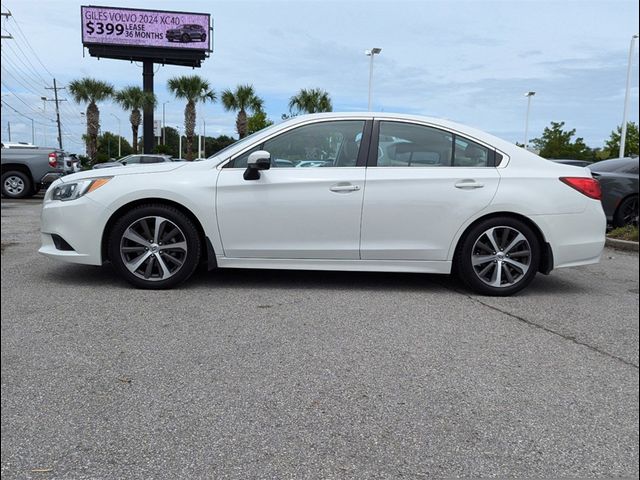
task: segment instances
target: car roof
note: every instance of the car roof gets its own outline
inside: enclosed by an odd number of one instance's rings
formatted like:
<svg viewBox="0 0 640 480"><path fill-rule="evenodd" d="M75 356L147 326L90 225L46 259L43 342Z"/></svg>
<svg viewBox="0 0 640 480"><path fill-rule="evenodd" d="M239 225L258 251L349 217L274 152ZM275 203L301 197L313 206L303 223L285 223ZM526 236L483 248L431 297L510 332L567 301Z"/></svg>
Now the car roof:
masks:
<svg viewBox="0 0 640 480"><path fill-rule="evenodd" d="M517 146L515 144L473 127L467 126L450 120L412 114L384 112L361 112L334 112L300 115L274 125L258 132L251 138L257 142L281 131L316 120L339 120L343 119L362 120L374 119L379 120L391 120L414 122L437 128L442 128L491 146L510 157L517 152L518 161L538 163L547 161L534 153ZM233 145L221 151L224 158L218 158L218 152L211 157L217 165L231 156L243 150L244 144L236 147ZM508 164L510 160L508 158L503 164Z"/></svg>

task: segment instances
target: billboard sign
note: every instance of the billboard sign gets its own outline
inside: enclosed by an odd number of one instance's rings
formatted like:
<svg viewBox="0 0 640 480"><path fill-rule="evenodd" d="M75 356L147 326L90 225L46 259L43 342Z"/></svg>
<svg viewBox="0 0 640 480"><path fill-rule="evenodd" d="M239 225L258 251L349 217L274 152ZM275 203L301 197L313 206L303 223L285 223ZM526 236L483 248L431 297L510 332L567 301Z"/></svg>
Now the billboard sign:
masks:
<svg viewBox="0 0 640 480"><path fill-rule="evenodd" d="M185 49L191 50L210 51L210 14L120 8L93 6L81 6L82 41L86 46L97 45Z"/></svg>

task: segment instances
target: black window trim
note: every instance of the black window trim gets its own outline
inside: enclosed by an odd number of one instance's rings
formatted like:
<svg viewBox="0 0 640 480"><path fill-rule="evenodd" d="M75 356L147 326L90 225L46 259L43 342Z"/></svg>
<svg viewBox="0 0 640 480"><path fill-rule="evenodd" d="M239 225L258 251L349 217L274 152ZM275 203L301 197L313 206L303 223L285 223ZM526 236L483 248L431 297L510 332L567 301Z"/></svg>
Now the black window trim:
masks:
<svg viewBox="0 0 640 480"><path fill-rule="evenodd" d="M359 121L364 123L358 156L355 167L332 167L335 168L346 168L365 167L372 143L371 140L374 121L372 119L360 118L330 118L319 121L314 121L293 126L292 128L281 131L269 137L264 139L258 144L254 144L231 157L224 164L219 166L220 169L245 169L245 167L238 167L232 166L236 159L241 157L250 151L255 149L262 150L267 142L278 136L292 131L301 127L318 124L332 122ZM280 167L283 168L293 168L291 167Z"/></svg>

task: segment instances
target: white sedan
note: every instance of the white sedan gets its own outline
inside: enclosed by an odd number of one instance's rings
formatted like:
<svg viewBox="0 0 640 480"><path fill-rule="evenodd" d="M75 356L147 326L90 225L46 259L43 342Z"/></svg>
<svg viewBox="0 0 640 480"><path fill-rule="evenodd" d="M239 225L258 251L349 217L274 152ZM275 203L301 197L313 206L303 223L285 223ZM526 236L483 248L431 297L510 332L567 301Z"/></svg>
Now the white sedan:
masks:
<svg viewBox="0 0 640 480"><path fill-rule="evenodd" d="M64 261L92 265L110 261L126 280L141 288L170 288L188 279L202 262L210 268L250 268L395 272L455 273L473 290L486 295L510 295L522 289L540 272L546 274L557 268L598 263L605 240L606 221L600 201L600 187L588 170L549 162L519 147L478 130L447 121L401 114L375 113L332 113L301 116L261 131L234 144L203 161L109 168L108 172L95 170L69 175L53 183L45 195L41 221L42 254Z"/></svg>

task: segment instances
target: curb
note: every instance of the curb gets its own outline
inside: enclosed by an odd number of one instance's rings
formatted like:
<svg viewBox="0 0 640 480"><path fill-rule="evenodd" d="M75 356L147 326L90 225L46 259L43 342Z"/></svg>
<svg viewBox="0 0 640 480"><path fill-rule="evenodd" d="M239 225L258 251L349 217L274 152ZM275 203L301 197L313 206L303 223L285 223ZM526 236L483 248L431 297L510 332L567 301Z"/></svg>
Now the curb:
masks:
<svg viewBox="0 0 640 480"><path fill-rule="evenodd" d="M631 241L621 240L606 237L605 245L614 249L627 251L638 252L639 250L639 243Z"/></svg>

